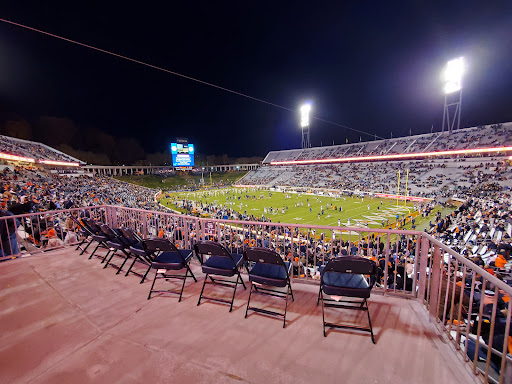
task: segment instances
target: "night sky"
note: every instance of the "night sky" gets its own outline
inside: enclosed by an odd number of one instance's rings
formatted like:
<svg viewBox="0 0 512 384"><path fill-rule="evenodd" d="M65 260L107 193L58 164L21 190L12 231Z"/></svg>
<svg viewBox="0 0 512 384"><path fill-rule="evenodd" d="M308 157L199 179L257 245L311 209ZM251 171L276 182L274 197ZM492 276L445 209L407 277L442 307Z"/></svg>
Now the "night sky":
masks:
<svg viewBox="0 0 512 384"><path fill-rule="evenodd" d="M448 59L465 56L467 66L463 94L461 127L512 121L512 1L376 1L288 2L274 1L208 2L125 2L115 5L105 2L97 6L82 2L2 2L0 17L137 59L296 110L304 100L312 100L314 116L384 137L423 133L441 129L443 102L441 70ZM149 152L162 151L177 137L188 137L199 153L235 156L263 156L270 150L298 148L301 142L298 114L248 99L11 25L0 22L0 114L35 119L41 116L68 117L84 130L92 126L118 137L133 137ZM313 119L311 126L312 146L337 144L372 139L368 136Z"/></svg>

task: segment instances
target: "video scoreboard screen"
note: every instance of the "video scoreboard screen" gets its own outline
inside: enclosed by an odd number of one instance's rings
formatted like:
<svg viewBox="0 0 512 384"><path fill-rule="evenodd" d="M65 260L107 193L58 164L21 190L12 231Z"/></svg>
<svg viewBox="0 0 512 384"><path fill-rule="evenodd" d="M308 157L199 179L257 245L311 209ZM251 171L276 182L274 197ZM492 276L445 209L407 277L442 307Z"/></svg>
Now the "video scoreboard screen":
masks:
<svg viewBox="0 0 512 384"><path fill-rule="evenodd" d="M171 148L172 162L174 167L194 167L194 144L171 143Z"/></svg>

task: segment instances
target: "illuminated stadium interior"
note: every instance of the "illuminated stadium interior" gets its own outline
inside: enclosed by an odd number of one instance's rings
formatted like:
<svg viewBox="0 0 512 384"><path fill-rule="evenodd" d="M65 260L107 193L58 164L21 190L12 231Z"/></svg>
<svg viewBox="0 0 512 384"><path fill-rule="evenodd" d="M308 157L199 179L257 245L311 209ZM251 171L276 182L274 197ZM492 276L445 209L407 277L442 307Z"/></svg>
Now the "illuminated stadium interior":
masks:
<svg viewBox="0 0 512 384"><path fill-rule="evenodd" d="M56 12L49 4L33 5L34 25L6 16L17 15L15 2L5 6L6 17L1 16L0 134L0 261L1 383L375 383L512 383L512 125L509 104L509 25L496 4L479 13L467 4L465 13L448 5L442 19L435 5L358 4L306 5L260 4L253 9L203 2L155 8L116 9L116 17L93 6Z"/></svg>

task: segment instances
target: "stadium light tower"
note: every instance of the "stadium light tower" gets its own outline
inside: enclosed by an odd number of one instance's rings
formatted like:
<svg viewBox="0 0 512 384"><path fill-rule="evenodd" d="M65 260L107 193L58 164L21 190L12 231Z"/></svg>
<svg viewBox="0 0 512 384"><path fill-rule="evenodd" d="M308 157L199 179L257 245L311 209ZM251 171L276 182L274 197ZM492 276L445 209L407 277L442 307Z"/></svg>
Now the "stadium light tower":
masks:
<svg viewBox="0 0 512 384"><path fill-rule="evenodd" d="M302 148L310 148L311 146L310 142L309 123L309 114L311 110L311 104L307 103L301 106L300 111L301 118L300 123L302 131Z"/></svg>
<svg viewBox="0 0 512 384"><path fill-rule="evenodd" d="M442 130L444 132L446 126L446 130L451 133L454 128L459 129L460 127L461 106L462 88L462 79L464 72L464 57L459 57L448 62L443 73L444 86L443 89L445 96Z"/></svg>

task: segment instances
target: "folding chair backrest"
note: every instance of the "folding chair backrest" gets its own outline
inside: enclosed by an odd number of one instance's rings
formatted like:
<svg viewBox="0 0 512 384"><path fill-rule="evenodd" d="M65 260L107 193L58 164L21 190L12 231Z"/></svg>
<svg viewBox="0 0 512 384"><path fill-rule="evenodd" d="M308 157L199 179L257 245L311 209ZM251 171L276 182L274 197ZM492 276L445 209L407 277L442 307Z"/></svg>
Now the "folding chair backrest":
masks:
<svg viewBox="0 0 512 384"><path fill-rule="evenodd" d="M129 240L132 241L138 242L141 241L141 240L137 234L130 228L126 227L121 227L120 230L124 237Z"/></svg>
<svg viewBox="0 0 512 384"><path fill-rule="evenodd" d="M246 261L257 263L266 264L280 265L285 266L282 258L277 252L273 250L268 248L258 247L251 247L247 248L244 254Z"/></svg>
<svg viewBox="0 0 512 384"><path fill-rule="evenodd" d="M101 223L99 226L102 232L107 236L111 238L117 238L118 236L117 234L112 228L105 224Z"/></svg>
<svg viewBox="0 0 512 384"><path fill-rule="evenodd" d="M151 253L160 252L179 252L175 245L167 239L163 238L151 238L143 241L143 246L146 251Z"/></svg>
<svg viewBox="0 0 512 384"><path fill-rule="evenodd" d="M95 223L93 219L89 218L83 218L82 220L84 224L88 229L94 233L98 233L102 232L100 227Z"/></svg>
<svg viewBox="0 0 512 384"><path fill-rule="evenodd" d="M248 262L252 262L261 264L280 265L284 270L286 275L286 279L289 280L289 271L285 264L283 259L280 254L273 250L268 248L260 247L250 247L245 250L244 255L244 259Z"/></svg>
<svg viewBox="0 0 512 384"><path fill-rule="evenodd" d="M84 224L82 224L82 222L72 215L68 217L79 227L81 231L82 230L90 233L91 232L88 227L84 226Z"/></svg>
<svg viewBox="0 0 512 384"><path fill-rule="evenodd" d="M222 245L216 242L210 241L200 241L194 245L194 249L202 264L203 260L202 255L207 255L211 256L224 257L229 259L233 262L233 266L236 267L236 264L232 257L230 252Z"/></svg>
<svg viewBox="0 0 512 384"><path fill-rule="evenodd" d="M353 256L349 257L338 257L330 260L327 264L325 268L322 273L322 283L325 272L335 272L339 273L352 274L369 275L373 277L377 275L377 271L378 271L376 263L372 260L361 257Z"/></svg>
<svg viewBox="0 0 512 384"><path fill-rule="evenodd" d="M129 246L133 246L142 242L142 239L130 228L122 227L118 229L121 234L121 238L120 236L121 241Z"/></svg>

